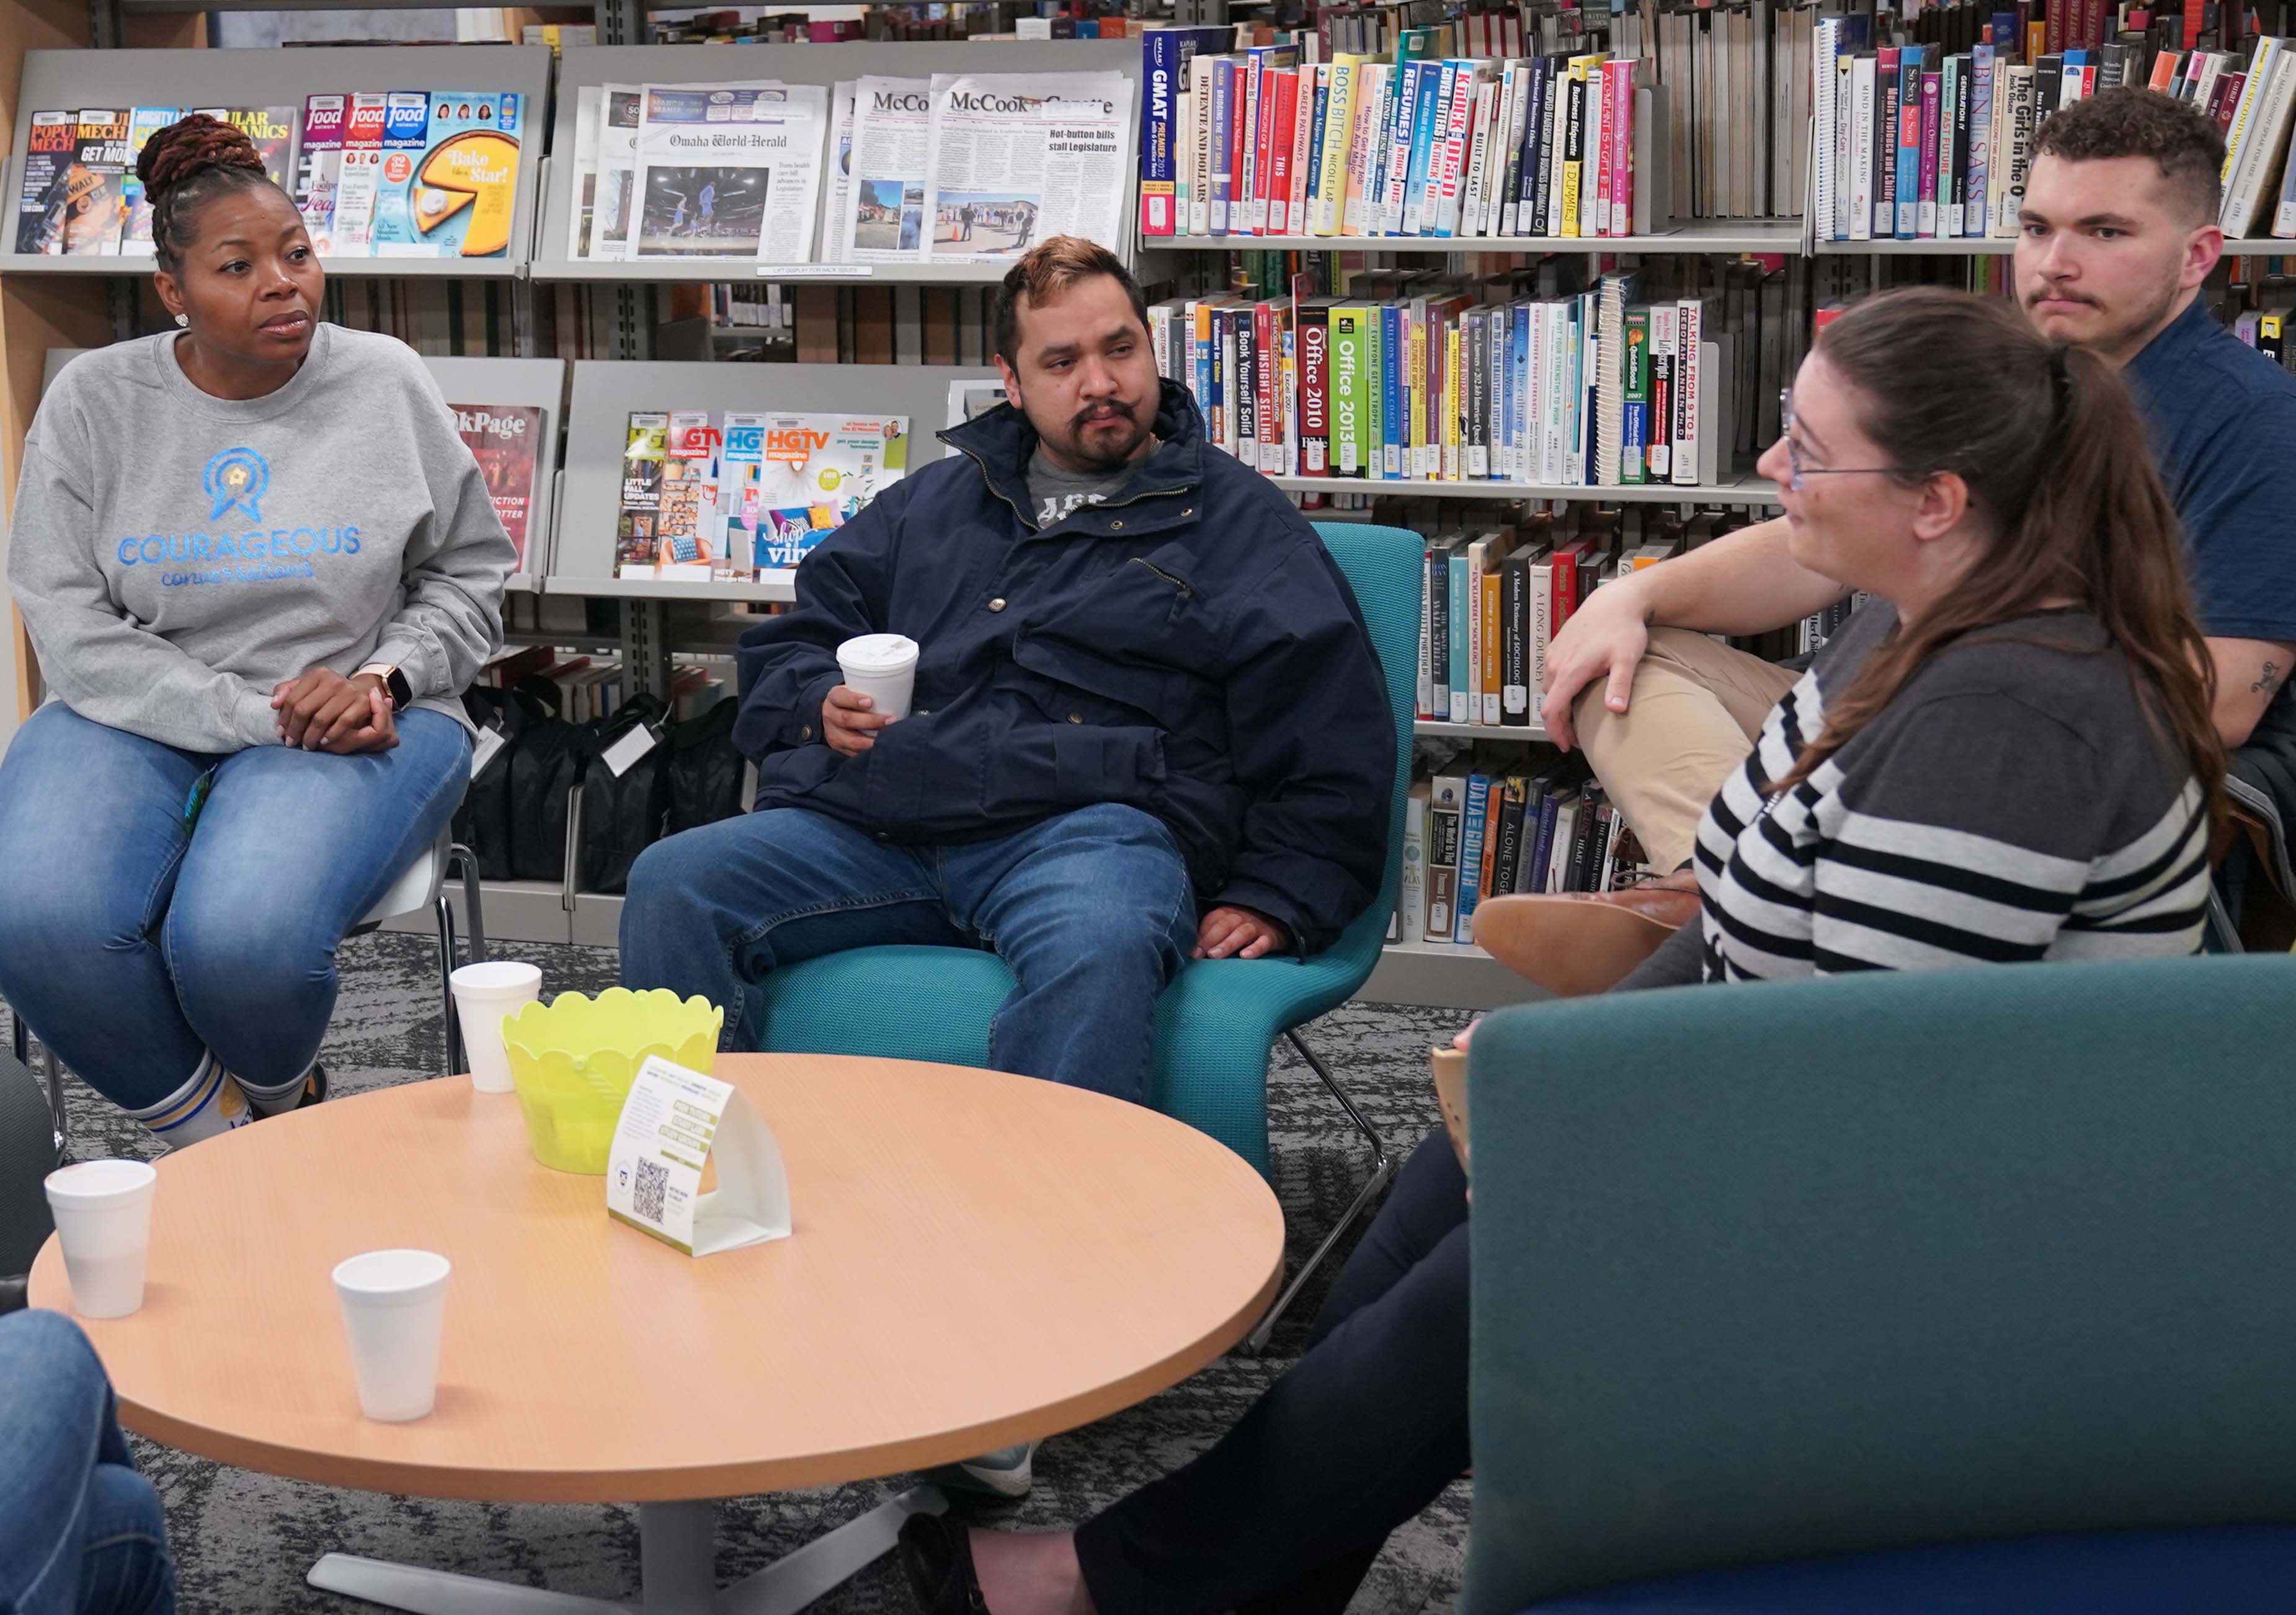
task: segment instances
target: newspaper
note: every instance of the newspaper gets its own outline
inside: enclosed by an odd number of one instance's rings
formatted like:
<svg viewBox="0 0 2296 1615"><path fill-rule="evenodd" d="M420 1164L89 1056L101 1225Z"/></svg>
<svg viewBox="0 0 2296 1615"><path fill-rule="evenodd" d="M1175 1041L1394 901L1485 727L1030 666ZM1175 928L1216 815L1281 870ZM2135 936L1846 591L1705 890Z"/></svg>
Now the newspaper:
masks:
<svg viewBox="0 0 2296 1615"><path fill-rule="evenodd" d="M609 85L603 86L603 112L599 121L594 214L590 240L590 257L617 260L627 257L636 162L636 143L642 111L643 86Z"/></svg>
<svg viewBox="0 0 2296 1615"><path fill-rule="evenodd" d="M1121 251L1134 141L1134 85L1122 72L1046 75L934 75L931 82L931 125L925 211L930 229L919 256L934 262L996 262L1018 258L1037 242L1055 234L1073 234Z"/></svg>
<svg viewBox="0 0 2296 1615"><path fill-rule="evenodd" d="M589 258L597 198L600 135L603 89L594 86L578 89L575 154L566 252L570 260Z"/></svg>
<svg viewBox="0 0 2296 1615"><path fill-rule="evenodd" d="M811 258L826 109L824 87L753 81L743 85L645 86L637 139L629 256L638 258L742 258L776 263L804 263Z"/></svg>
<svg viewBox="0 0 2296 1615"><path fill-rule="evenodd" d="M816 261L824 263L841 262L845 245L842 229L848 209L854 133L854 111L857 85L850 81L837 84L832 91L828 152L827 201L823 210Z"/></svg>
<svg viewBox="0 0 2296 1615"><path fill-rule="evenodd" d="M839 250L834 261L867 263L913 260L922 251L926 176L931 150L931 79L865 77L856 83L850 177L839 228Z"/></svg>

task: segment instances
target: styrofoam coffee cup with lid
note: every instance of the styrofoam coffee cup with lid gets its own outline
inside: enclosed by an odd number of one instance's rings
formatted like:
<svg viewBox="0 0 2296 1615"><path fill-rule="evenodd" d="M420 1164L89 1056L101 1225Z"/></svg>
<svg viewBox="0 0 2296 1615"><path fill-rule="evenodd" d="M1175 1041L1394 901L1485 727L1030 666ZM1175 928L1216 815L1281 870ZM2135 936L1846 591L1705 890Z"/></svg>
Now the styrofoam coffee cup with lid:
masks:
<svg viewBox="0 0 2296 1615"><path fill-rule="evenodd" d="M451 972L450 980L473 1087L480 1092L512 1092L513 1085L503 1035L503 1023L525 1004L538 1000L542 978L538 966L516 961L488 961L463 965Z"/></svg>
<svg viewBox="0 0 2296 1615"><path fill-rule="evenodd" d="M871 698L874 712L891 719L902 718L909 714L919 654L917 642L898 634L872 634L846 640L839 648L838 656L845 686Z"/></svg>
<svg viewBox="0 0 2296 1615"><path fill-rule="evenodd" d="M365 1417L384 1422L402 1422L427 1416L435 1404L447 1293L452 1268L447 1257L421 1250L387 1249L354 1256L338 1264L332 1273L349 1344L359 1403Z"/></svg>
<svg viewBox="0 0 2296 1615"><path fill-rule="evenodd" d="M136 1312L143 1303L156 1174L150 1165L135 1160L108 1159L76 1163L52 1172L44 1183L66 1267L75 1313L90 1319L117 1318Z"/></svg>

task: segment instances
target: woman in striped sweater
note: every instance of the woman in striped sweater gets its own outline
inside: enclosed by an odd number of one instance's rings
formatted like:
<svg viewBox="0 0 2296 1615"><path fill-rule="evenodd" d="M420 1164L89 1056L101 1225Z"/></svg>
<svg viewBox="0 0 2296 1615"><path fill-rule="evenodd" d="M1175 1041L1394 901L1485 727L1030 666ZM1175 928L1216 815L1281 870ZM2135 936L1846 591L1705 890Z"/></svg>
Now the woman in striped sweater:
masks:
<svg viewBox="0 0 2296 1615"><path fill-rule="evenodd" d="M1796 562L1871 596L1769 717L1753 756L1710 807L1696 841L1702 922L1685 926L1620 988L1997 962L2183 955L2198 946L2225 759L2211 716L2213 672L2183 579L2180 531L2119 377L2090 353L2046 344L2002 302L1923 288L1873 298L1832 324L1803 365L1764 471L1780 484ZM904 1529L905 1567L925 1611L1004 1615L1168 1615L1342 1611L1389 1531L1423 1509L1468 1466L1468 1211L1464 1175L1439 1129L1414 1154L1335 1285L1301 1361L1212 1450L1069 1533L1021 1537L917 1515Z"/></svg>
<svg viewBox="0 0 2296 1615"><path fill-rule="evenodd" d="M1788 977L1879 968L2187 954L2198 947L2207 895L2209 831L2222 811L2223 750L2210 719L2212 671L2184 580L2181 535L2125 389L2100 358L2038 340L2005 304L1929 287L1870 299L1824 332L1789 396L1783 436L1760 467L1780 483L1794 561L1871 596L1768 717L1754 752L1709 807L1695 844L1702 918L1623 984Z"/></svg>

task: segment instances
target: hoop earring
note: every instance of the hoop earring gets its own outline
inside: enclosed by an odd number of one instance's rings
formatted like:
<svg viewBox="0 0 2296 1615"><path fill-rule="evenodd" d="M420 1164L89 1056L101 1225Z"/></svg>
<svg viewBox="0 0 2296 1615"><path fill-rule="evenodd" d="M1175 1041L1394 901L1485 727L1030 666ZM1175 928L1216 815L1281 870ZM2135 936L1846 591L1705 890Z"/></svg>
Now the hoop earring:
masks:
<svg viewBox="0 0 2296 1615"><path fill-rule="evenodd" d="M178 313L174 316L175 324L179 327L188 327L188 316L184 313Z"/></svg>

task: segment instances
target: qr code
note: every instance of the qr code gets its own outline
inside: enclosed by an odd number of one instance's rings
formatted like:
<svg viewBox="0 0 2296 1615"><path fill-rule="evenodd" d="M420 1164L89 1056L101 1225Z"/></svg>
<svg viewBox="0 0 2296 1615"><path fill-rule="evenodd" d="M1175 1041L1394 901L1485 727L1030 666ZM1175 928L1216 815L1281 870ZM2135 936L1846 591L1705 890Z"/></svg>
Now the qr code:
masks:
<svg viewBox="0 0 2296 1615"><path fill-rule="evenodd" d="M663 1222L665 1194L669 1178L667 1169L658 1163L642 1160L636 1163L636 1175L633 1193L634 1213L637 1217L658 1224Z"/></svg>

